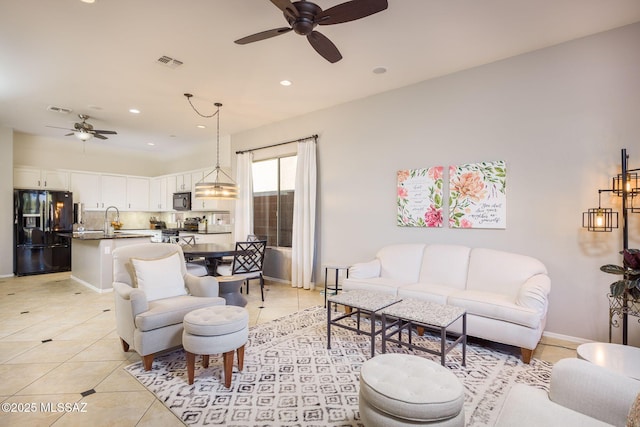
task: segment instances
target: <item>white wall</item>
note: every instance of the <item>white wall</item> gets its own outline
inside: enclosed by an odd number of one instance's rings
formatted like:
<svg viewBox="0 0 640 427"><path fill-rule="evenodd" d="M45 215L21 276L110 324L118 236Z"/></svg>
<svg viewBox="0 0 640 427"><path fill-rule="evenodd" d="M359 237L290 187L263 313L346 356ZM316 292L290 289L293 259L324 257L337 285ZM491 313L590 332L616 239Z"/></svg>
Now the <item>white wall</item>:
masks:
<svg viewBox="0 0 640 427"><path fill-rule="evenodd" d="M12 160L13 156L13 133L12 129L0 126L0 277L13 275L13 187Z"/></svg>
<svg viewBox="0 0 640 427"><path fill-rule="evenodd" d="M619 171L621 148L628 148L632 167L640 167L640 48L640 24L637 24L429 81L232 136L232 151L274 143L318 133L319 189L318 259L315 266L330 262L347 263L371 259L382 245L398 242L449 243L506 250L535 256L545 263L553 280L547 332L602 341L608 340L608 315L607 288L616 277L599 272L599 265L620 262L621 230L610 233L589 233L581 228L582 212L597 206L598 188L607 188L609 177ZM467 230L403 228L395 226L396 202L396 170L456 164L504 159L507 164L507 230ZM640 247L640 214L632 214L630 247ZM630 327L630 343L640 343L640 325ZM320 268L316 268L316 281L321 279Z"/></svg>

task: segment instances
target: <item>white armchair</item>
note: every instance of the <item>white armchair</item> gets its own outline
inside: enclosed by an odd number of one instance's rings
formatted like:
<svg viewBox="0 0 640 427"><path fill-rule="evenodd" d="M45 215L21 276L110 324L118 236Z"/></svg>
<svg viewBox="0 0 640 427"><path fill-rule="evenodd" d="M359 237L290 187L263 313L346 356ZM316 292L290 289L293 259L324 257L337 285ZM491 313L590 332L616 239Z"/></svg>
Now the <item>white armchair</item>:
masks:
<svg viewBox="0 0 640 427"><path fill-rule="evenodd" d="M522 384L515 385L509 392L496 424L497 427L580 426L625 426L632 406L640 391L640 382L581 359L567 358L556 363L552 370L549 392Z"/></svg>
<svg viewBox="0 0 640 427"><path fill-rule="evenodd" d="M179 245L167 243L146 243L117 248L113 252L113 283L117 329L124 351L134 350L142 357L145 370L150 370L155 353L181 345L184 315L193 310L215 305L225 305L225 300L218 296L218 282L213 276L197 277L187 273L183 252Z"/></svg>

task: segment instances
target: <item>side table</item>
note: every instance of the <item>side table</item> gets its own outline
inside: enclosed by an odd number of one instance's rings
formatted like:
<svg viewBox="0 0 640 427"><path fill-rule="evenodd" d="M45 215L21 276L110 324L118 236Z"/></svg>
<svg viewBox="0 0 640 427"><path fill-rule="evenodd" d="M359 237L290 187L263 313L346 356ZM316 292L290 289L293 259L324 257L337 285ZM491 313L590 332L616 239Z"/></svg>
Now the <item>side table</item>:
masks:
<svg viewBox="0 0 640 427"><path fill-rule="evenodd" d="M634 346L608 343L598 342L592 342L579 345L577 348L577 357L579 358L635 379L640 380L640 367L637 362L640 360L640 348Z"/></svg>
<svg viewBox="0 0 640 427"><path fill-rule="evenodd" d="M346 270L346 278L350 277L349 276L349 270L350 266L344 265L330 264L332 265L325 265L324 295L324 306L326 309L327 303L327 298L329 290L332 290L332 295L336 295L341 288L339 284L339 274L340 270ZM333 284L333 288L329 287L328 280L328 270L335 270L335 279Z"/></svg>

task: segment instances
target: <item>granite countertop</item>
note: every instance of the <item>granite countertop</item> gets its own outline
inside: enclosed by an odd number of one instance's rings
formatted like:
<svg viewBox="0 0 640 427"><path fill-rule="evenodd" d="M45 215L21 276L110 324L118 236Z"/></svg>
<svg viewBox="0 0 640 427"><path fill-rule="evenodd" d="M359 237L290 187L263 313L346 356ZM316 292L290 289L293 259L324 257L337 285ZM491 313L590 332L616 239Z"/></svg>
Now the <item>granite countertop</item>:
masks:
<svg viewBox="0 0 640 427"><path fill-rule="evenodd" d="M86 231L81 233L77 232L69 233L58 233L61 235L67 237L71 237L78 240L93 240L114 239L137 238L149 238L154 236L153 232L148 234L134 233L128 233L125 231L117 231L112 234L106 234L102 231Z"/></svg>

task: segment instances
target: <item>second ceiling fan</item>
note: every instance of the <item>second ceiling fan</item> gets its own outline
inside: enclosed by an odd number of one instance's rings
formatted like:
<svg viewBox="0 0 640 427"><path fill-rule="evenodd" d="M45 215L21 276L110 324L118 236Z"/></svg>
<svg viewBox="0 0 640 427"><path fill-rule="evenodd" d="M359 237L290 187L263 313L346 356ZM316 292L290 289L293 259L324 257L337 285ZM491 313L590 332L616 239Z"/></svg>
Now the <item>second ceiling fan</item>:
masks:
<svg viewBox="0 0 640 427"><path fill-rule="evenodd" d="M339 4L323 11L320 7L309 1L297 1L293 3L289 0L271 0L271 2L281 10L290 26L277 28L261 32L236 40L235 43L242 45L273 37L293 31L300 35L306 36L312 47L329 62L334 63L342 59L342 55L334 44L326 36L313 29L318 25L330 25L353 21L385 10L388 6L387 0L354 0Z"/></svg>

